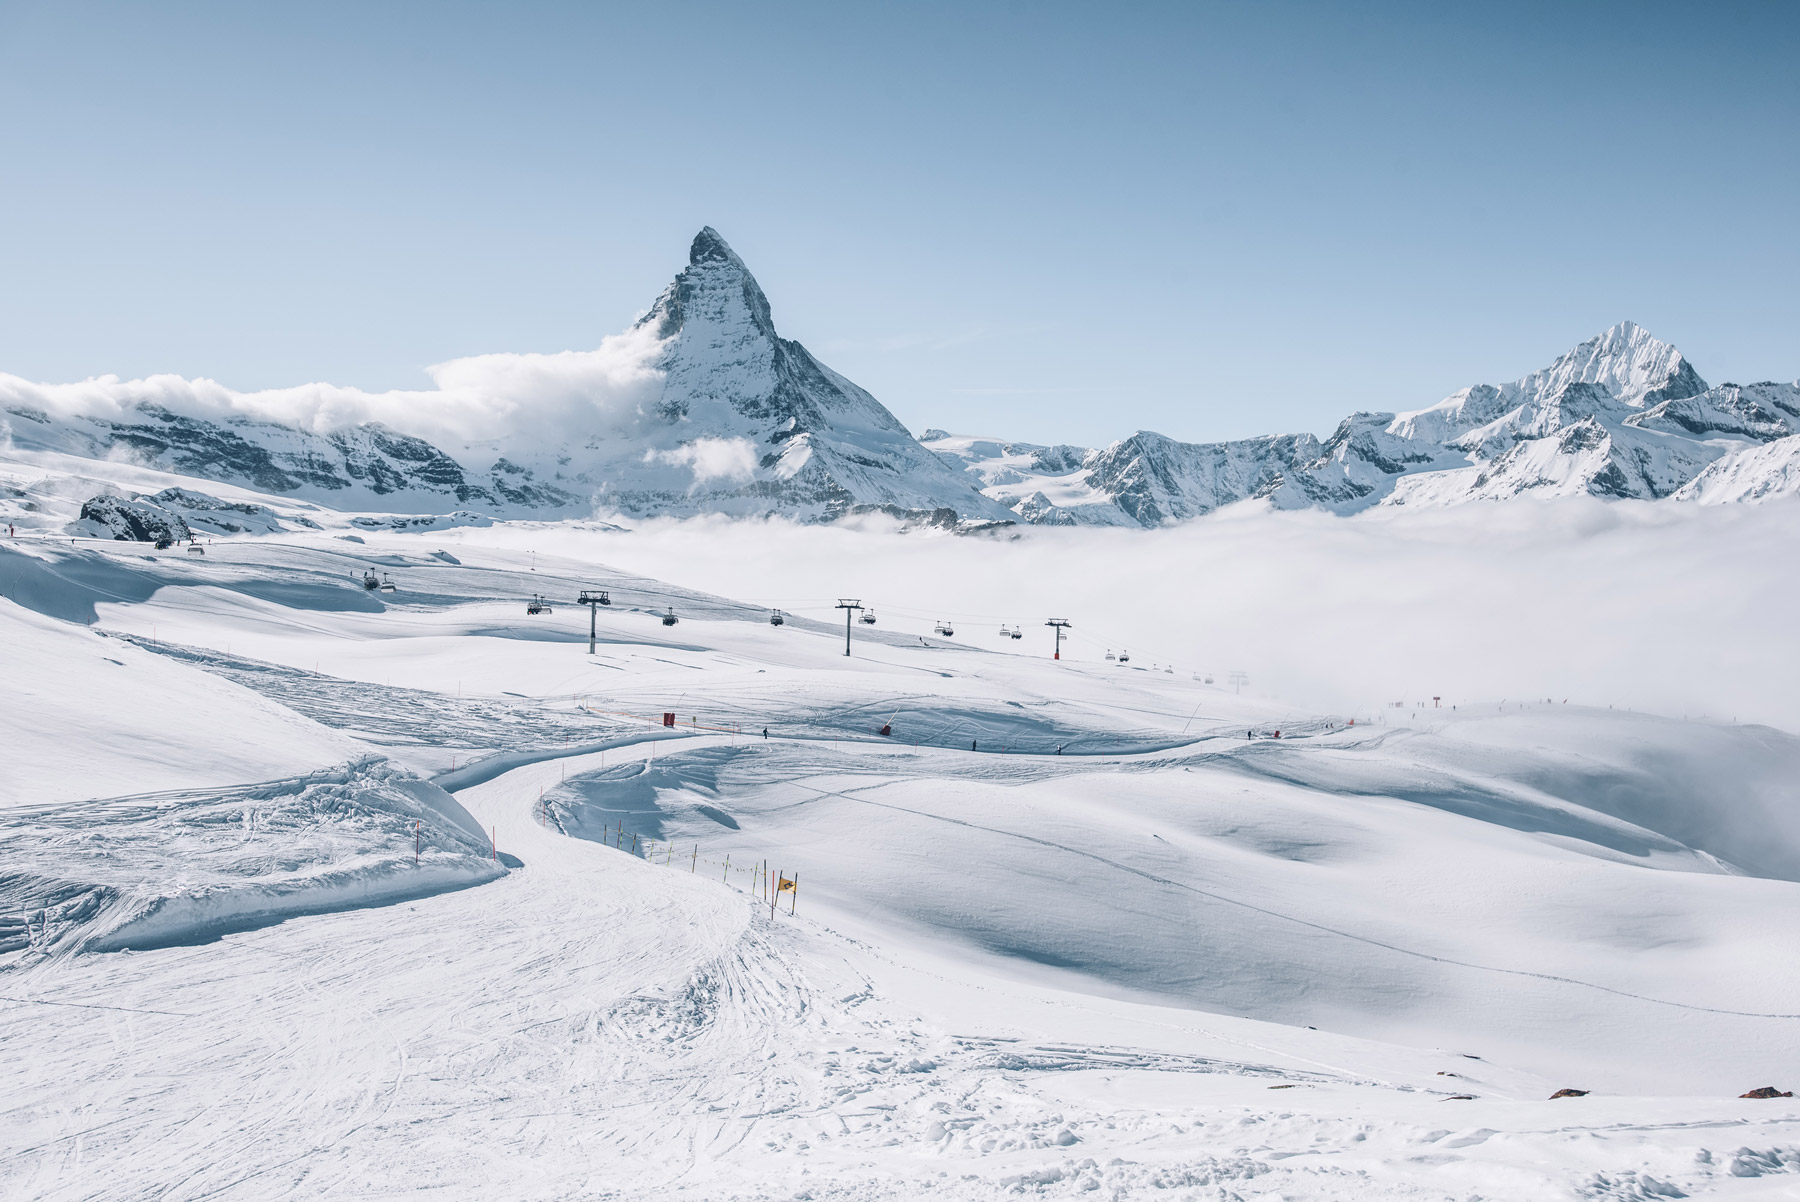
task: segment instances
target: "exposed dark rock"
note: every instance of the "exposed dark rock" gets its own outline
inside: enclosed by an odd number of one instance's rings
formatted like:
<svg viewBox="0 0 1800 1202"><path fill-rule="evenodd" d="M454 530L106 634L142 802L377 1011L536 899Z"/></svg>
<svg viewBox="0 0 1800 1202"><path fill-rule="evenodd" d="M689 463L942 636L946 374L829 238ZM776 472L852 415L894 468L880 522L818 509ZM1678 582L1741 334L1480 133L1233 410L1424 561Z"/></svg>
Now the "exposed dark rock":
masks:
<svg viewBox="0 0 1800 1202"><path fill-rule="evenodd" d="M108 529L115 540L149 542L186 541L192 536L189 527L180 516L149 502L102 495L84 502L80 512L80 519L95 522Z"/></svg>

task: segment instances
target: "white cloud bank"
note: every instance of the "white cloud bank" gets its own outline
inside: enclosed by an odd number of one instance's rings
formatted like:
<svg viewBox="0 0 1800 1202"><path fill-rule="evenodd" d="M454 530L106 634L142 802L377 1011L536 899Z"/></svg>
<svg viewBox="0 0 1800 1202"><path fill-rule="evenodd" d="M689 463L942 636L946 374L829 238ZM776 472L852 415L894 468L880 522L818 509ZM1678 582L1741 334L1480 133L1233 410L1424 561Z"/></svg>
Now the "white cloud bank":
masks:
<svg viewBox="0 0 1800 1202"><path fill-rule="evenodd" d="M1773 724L1800 732L1800 626L1788 613L1800 587L1800 503L1718 507L1578 499L1470 504L1441 510L1375 511L1349 519L1318 513L1228 512L1184 526L1150 531L1033 528L1014 541L695 519L618 535L586 535L582 553L627 570L831 620L832 599L856 594L877 608L883 628L928 634L939 617L957 621L959 641L1048 655L1047 616L1066 616L1076 624L1070 654L1090 661L1127 646L1136 665L1173 662L1179 673L1248 671L1255 692L1339 713L1371 713L1384 702L1444 696L1445 704L1535 697ZM996 636L999 622L1020 623L1026 639L1002 644Z"/></svg>
<svg viewBox="0 0 1800 1202"><path fill-rule="evenodd" d="M660 463L689 468L693 472L695 488L714 480L744 481L752 478L758 461L756 446L751 440L741 437L702 437L668 450L647 450L644 456L645 463Z"/></svg>
<svg viewBox="0 0 1800 1202"><path fill-rule="evenodd" d="M660 396L662 375L656 364L663 345L647 327L607 337L598 349L547 354L498 353L454 360L428 368L435 389L374 392L324 383L240 393L210 380L160 375L130 381L108 375L70 384L40 384L0 373L0 407L26 406L69 417L122 418L137 404L152 404L186 415L214 420L241 418L272 421L320 434L375 421L444 446L505 438L510 445L546 447L599 435L634 433Z"/></svg>

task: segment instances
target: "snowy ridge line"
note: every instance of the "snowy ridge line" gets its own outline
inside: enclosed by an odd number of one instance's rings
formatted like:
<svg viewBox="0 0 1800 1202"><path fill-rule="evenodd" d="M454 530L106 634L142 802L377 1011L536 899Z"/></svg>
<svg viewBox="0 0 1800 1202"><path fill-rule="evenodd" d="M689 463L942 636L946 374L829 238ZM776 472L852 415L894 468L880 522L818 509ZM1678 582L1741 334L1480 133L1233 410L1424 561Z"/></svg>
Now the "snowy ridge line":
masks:
<svg viewBox="0 0 1800 1202"><path fill-rule="evenodd" d="M479 785L488 783L517 768L564 758L570 758L647 743L652 744L695 738L700 736L678 734L673 736L648 734L599 741L538 751L502 752L483 758L461 768L454 769L432 776L431 782L451 794Z"/></svg>
<svg viewBox="0 0 1800 1202"><path fill-rule="evenodd" d="M10 809L0 827L0 914L20 913L26 919L5 951L55 957L196 943L299 916L381 905L457 890L505 876L506 868L475 820L448 794L375 754L333 767L253 784L57 802Z"/></svg>
<svg viewBox="0 0 1800 1202"><path fill-rule="evenodd" d="M112 816L121 816L142 808L173 800L204 802L232 799L247 800L264 800L299 792L313 784L346 784L361 773L391 762L376 752L357 759L305 773L250 784L191 789L176 789L79 800L21 804L7 808L6 819L23 816L43 817L76 808L87 814L109 810Z"/></svg>
<svg viewBox="0 0 1800 1202"><path fill-rule="evenodd" d="M1331 935L1417 959L1473 970L1540 980L1586 988L1650 1004L1690 1011L1751 1018L1789 1020L1800 1019L1800 1013L1776 1013L1748 1011L1671 1001L1559 975L1480 964L1413 950L1276 911L1127 865L1098 854L1039 837L832 790L823 790L795 781L788 784L815 794L903 813L1031 843L1079 856L1149 881Z"/></svg>

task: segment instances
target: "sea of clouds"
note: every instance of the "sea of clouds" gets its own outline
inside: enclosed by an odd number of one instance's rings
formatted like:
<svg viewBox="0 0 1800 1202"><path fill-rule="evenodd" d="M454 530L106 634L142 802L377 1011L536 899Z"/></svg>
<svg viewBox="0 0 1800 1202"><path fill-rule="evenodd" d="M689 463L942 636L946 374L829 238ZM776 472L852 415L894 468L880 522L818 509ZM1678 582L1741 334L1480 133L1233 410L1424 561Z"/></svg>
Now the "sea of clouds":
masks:
<svg viewBox="0 0 1800 1202"><path fill-rule="evenodd" d="M1047 617L1066 617L1076 625L1066 654L1100 662L1107 650L1130 649L1134 665L1172 664L1179 675L1249 673L1252 691L1319 710L1368 714L1393 701L1463 704L1542 698L1800 729L1800 630L1790 606L1800 587L1800 505L1712 506L1569 499L1375 511L1351 518L1241 506L1185 525L1148 531L1029 528L1010 539L903 533L874 519L857 527L702 519L652 522L623 533L588 531L559 536L559 551L722 594L827 619L838 596L856 596L876 607L883 626L928 634L939 618L956 623L958 641L1048 655ZM533 540L536 534L495 529L481 538ZM999 640L1002 622L1023 627L1024 641Z"/></svg>

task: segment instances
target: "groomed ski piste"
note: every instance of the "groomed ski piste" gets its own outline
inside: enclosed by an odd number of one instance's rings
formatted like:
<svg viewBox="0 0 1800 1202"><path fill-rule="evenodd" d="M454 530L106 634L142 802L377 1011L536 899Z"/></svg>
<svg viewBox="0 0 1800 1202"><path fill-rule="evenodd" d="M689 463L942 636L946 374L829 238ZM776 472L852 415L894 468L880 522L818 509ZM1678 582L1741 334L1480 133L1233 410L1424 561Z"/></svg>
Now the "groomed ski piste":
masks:
<svg viewBox="0 0 1800 1202"><path fill-rule="evenodd" d="M1800 1185L1800 1107L1744 1091L1800 1083L1799 740L1773 729L1561 704L1468 705L1381 722L1374 713L1306 713L1182 674L1047 657L1040 646L865 626L795 615L772 627L767 606L610 568L554 525L415 533L331 530L215 539L201 553L37 534L0 546L5 772L0 778L0 1193L9 1198L987 1199L997 1197L1443 1199L1794 1198ZM579 590L604 588L592 656Z"/></svg>

